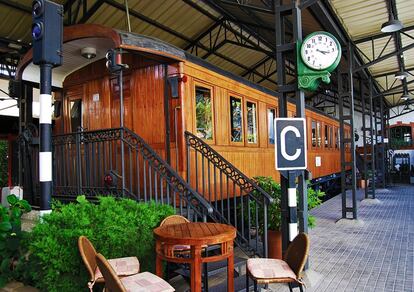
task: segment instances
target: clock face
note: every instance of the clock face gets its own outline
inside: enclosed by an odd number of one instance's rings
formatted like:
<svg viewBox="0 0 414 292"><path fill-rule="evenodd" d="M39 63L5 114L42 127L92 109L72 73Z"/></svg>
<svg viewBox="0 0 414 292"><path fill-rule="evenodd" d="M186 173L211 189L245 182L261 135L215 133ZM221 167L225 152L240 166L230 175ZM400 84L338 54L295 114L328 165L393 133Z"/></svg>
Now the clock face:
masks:
<svg viewBox="0 0 414 292"><path fill-rule="evenodd" d="M316 70L323 70L328 68L334 64L335 62L339 62L338 57L340 53L340 48L335 38L329 34L323 33L316 33L306 38L302 44L301 49L301 57L304 63L309 67Z"/></svg>

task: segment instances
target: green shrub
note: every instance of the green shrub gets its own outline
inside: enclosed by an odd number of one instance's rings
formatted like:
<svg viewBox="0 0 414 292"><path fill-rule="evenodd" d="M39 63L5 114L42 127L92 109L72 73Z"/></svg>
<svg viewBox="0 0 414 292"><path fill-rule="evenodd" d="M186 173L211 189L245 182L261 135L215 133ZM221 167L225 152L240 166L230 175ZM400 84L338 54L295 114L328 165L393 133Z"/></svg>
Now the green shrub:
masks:
<svg viewBox="0 0 414 292"><path fill-rule="evenodd" d="M25 213L30 212L31 208L26 200L20 200L14 195L9 195L7 198L10 207L6 208L0 204L0 287L3 287L10 280L19 278L19 271L17 268L19 260L25 253L24 249L20 244L24 234L21 228L21 216Z"/></svg>
<svg viewBox="0 0 414 292"><path fill-rule="evenodd" d="M325 192L322 191L318 189L316 190L309 186L307 189L308 201L308 210L310 210L322 204L322 197L325 196ZM311 229L312 228L316 226L316 219L313 215L308 215L308 225Z"/></svg>
<svg viewBox="0 0 414 292"><path fill-rule="evenodd" d="M272 177L256 176L258 177L254 177L255 182L266 192L274 199L274 202L269 205L268 210L268 229L278 231L281 227L281 189L280 184L274 181ZM263 226L264 222L263 221L263 207L259 207L259 226ZM251 202L253 203L251 207L252 210L255 210L255 202Z"/></svg>
<svg viewBox="0 0 414 292"><path fill-rule="evenodd" d="M255 182L274 199L274 203L270 204L268 211L268 230L281 230L281 189L280 184L275 181L272 177L256 176L258 177L254 177ZM307 189L308 203L308 211L318 206L322 203L322 197L326 194L320 190L314 190L310 185ZM308 215L308 227L312 228L316 226L316 219L313 215ZM263 226L263 209L262 206L259 210L259 226ZM251 210L254 210L255 206L255 202L251 202ZM244 217L247 218L247 212ZM262 229L260 232L262 233Z"/></svg>
<svg viewBox="0 0 414 292"><path fill-rule="evenodd" d="M148 270L153 271L155 264L155 258L153 230L166 217L174 213L174 209L170 206L153 203L146 204L127 199L117 200L111 197L100 197L98 204L89 203L82 195L77 202L66 205L57 202L53 203L53 213L45 215L32 231L28 245L31 254L29 260L33 283L43 291L87 291L87 273L78 251L77 241L80 234L88 237L98 251L108 258L113 258L131 256L137 256L140 261L142 271Z"/></svg>

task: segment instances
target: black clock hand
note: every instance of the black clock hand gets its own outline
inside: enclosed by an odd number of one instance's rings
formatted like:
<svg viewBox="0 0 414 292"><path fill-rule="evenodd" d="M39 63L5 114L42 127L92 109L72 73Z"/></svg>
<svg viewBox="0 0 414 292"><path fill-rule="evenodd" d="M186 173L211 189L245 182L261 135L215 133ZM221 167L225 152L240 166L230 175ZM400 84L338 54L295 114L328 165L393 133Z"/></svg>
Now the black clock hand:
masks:
<svg viewBox="0 0 414 292"><path fill-rule="evenodd" d="M317 51L325 55L328 53L331 53L328 51L322 51L318 49L316 49Z"/></svg>

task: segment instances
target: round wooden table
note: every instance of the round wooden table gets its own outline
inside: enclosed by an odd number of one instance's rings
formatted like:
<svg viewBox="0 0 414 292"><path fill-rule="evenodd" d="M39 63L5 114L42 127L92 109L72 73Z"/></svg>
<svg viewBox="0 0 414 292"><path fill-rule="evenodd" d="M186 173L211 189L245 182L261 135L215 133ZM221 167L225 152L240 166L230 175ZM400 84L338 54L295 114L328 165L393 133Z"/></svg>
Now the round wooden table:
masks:
<svg viewBox="0 0 414 292"><path fill-rule="evenodd" d="M236 229L229 225L214 223L195 223L191 222L182 224L163 226L154 229L154 233L156 241L156 272L157 276L162 277L162 260L178 263L189 263L191 268L191 292L197 292L201 291L201 265L204 263L219 261L226 259L228 264L227 271L227 292L234 292L234 261L233 242L236 236ZM221 254L212 256L202 256L202 249L210 245L221 245ZM189 254L183 257L177 257L174 251L177 245L183 246L187 245L191 248Z"/></svg>

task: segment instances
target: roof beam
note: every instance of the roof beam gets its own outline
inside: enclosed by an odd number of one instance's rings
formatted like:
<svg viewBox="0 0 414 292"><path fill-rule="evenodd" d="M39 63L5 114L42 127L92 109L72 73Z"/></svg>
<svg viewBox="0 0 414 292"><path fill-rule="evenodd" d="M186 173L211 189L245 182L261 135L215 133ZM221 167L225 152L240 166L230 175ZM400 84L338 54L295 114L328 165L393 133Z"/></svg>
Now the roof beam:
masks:
<svg viewBox="0 0 414 292"><path fill-rule="evenodd" d="M356 44L360 44L366 42L391 36L394 33L381 33L371 36L369 36L362 38L359 39L353 42ZM400 32L407 32L413 30L414 30L414 25L411 25L400 30Z"/></svg>
<svg viewBox="0 0 414 292"><path fill-rule="evenodd" d="M389 71L391 72L380 73L382 74L373 75L374 78L378 78L392 75L393 76L399 71ZM406 73L407 72L412 71L414 71L414 67L407 67L409 68L405 68Z"/></svg>
<svg viewBox="0 0 414 292"><path fill-rule="evenodd" d="M388 10L390 15L394 15L395 18L398 19L398 11L396 5L395 0L389 0ZM402 45L401 36L399 32L394 32L394 39L395 45L398 50L402 49ZM397 55L399 70L401 71L405 71L405 64L403 56L403 55L398 54L400 55ZM405 77L402 81L404 93L408 93L407 79ZM388 0L384 0L387 1L388 3Z"/></svg>
<svg viewBox="0 0 414 292"><path fill-rule="evenodd" d="M353 72L355 73L362 70L366 69L369 67L385 60L396 55L398 55L402 53L407 50L414 48L414 43L411 44L406 46L401 48L401 49L389 53L385 55L370 62L364 64L358 67L354 68Z"/></svg>
<svg viewBox="0 0 414 292"><path fill-rule="evenodd" d="M322 25L326 29L334 34L338 39L342 45L347 45L348 43L352 43L352 41L341 24L337 16L327 0L321 0L308 7L309 10ZM360 66L364 63L362 58L359 53L354 50L354 62L355 66ZM367 68L362 69L364 70L360 70L364 78L368 80L371 76L371 74ZM377 93L381 91L375 83L374 88Z"/></svg>
<svg viewBox="0 0 414 292"><path fill-rule="evenodd" d="M84 13L82 17L78 22L79 23L86 23L88 21L90 17L92 17L95 12L100 8L105 1L106 0L97 0L89 10Z"/></svg>
<svg viewBox="0 0 414 292"><path fill-rule="evenodd" d="M261 7L245 4L240 3L237 1L224 0L220 0L220 2L226 5L235 6L242 8L245 8L249 10L258 12L263 13L274 15L274 10L272 9Z"/></svg>
<svg viewBox="0 0 414 292"><path fill-rule="evenodd" d="M31 14L32 12L32 8L28 6L23 5L17 2L10 1L4 0L0 0L0 4L2 4L11 8L18 10L22 12Z"/></svg>

